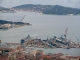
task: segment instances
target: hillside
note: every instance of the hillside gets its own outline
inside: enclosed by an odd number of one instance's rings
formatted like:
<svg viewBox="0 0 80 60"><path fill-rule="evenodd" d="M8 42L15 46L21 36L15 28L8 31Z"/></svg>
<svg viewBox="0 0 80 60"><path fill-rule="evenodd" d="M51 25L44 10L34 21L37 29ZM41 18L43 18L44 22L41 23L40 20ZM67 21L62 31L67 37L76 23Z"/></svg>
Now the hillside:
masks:
<svg viewBox="0 0 80 60"><path fill-rule="evenodd" d="M17 13L15 11L9 8L5 8L0 6L0 12L7 13Z"/></svg>
<svg viewBox="0 0 80 60"><path fill-rule="evenodd" d="M11 10L9 8L5 8L0 6L0 11L5 10L6 11Z"/></svg>
<svg viewBox="0 0 80 60"><path fill-rule="evenodd" d="M67 7L56 5L38 5L28 4L26 4L24 5L17 6L12 8L19 11L27 11L36 12L40 12L44 14L52 14L61 15L65 15L69 14L78 15L79 14L80 16L80 9Z"/></svg>

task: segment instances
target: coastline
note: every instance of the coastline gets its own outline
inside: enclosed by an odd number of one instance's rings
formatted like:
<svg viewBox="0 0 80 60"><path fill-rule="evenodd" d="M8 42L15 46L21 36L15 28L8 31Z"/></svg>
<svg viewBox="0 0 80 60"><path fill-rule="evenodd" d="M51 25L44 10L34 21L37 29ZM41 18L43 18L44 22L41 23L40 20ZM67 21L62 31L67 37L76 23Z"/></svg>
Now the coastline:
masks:
<svg viewBox="0 0 80 60"><path fill-rule="evenodd" d="M21 22L14 22L2 20L0 20L0 29L4 29L5 31L5 29L16 28L21 27L26 25L27 26L31 26L33 24Z"/></svg>

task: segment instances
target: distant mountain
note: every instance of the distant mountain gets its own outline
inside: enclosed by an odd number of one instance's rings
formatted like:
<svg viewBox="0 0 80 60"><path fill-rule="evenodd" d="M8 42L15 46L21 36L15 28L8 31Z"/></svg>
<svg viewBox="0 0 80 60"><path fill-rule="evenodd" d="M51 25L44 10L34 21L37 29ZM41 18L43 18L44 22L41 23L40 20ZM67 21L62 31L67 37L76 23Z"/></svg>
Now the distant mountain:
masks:
<svg viewBox="0 0 80 60"><path fill-rule="evenodd" d="M7 13L15 13L15 11L14 10L9 8L5 8L0 6L0 12Z"/></svg>
<svg viewBox="0 0 80 60"><path fill-rule="evenodd" d="M62 15L66 15L70 14L75 15L80 15L80 9L75 8L65 7L56 5L50 9L48 9L42 12L45 14L51 14Z"/></svg>
<svg viewBox="0 0 80 60"><path fill-rule="evenodd" d="M66 15L70 14L77 15L79 14L80 16L80 9L67 7L56 5L38 5L28 4L26 4L24 5L17 6L12 8L19 11L29 11L36 12L40 12L44 14L51 14L62 15Z"/></svg>
<svg viewBox="0 0 80 60"><path fill-rule="evenodd" d="M5 8L0 6L0 11L5 10L6 11L11 10L9 8Z"/></svg>

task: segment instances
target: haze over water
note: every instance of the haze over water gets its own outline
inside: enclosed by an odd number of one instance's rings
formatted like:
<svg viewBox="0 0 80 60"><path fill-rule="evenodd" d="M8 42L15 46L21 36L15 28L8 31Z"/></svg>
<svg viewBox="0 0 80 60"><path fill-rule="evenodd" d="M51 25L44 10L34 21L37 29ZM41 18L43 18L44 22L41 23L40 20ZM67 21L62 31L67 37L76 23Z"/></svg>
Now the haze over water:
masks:
<svg viewBox="0 0 80 60"><path fill-rule="evenodd" d="M67 29L68 27L67 35L67 39L71 39L73 41L77 42L76 36L77 37L78 37L79 40L80 38L80 16L78 15L73 16L65 15L48 15L32 12L19 12L17 13L4 13L0 14L0 19L11 21L21 21L21 19L22 19L24 15L26 15L25 20L24 18L23 22L28 22L32 24L32 26L25 26L18 28L13 28L8 30L2 31L0 29L0 39L1 39L3 43L9 42L13 43L16 42L20 42L21 39L27 37L28 34L32 36L30 37L37 38L37 37L43 39L47 39L47 37L50 38L54 36L61 37L59 36L64 35L66 27ZM70 50L62 49L49 49L45 50L47 49L41 49L44 50L46 54L46 52L57 53L61 52L65 54L69 54L73 56L78 56L80 55L79 51L80 53L80 49L76 49L76 48L74 49L68 49Z"/></svg>
<svg viewBox="0 0 80 60"><path fill-rule="evenodd" d="M34 38L38 37L44 39L48 38L46 37L50 38L54 36L61 37L59 36L64 35L66 28L68 28L67 35L67 39L71 39L73 41L77 42L76 36L77 37L78 37L79 40L80 36L80 31L79 33L80 29L80 26L79 28L80 24L80 19L79 21L80 17L78 14L78 16L74 15L76 16L62 15L47 15L38 13L30 12L20 12L16 13L12 14L14 13L6 13L0 14L0 19L12 21L21 21L21 20L25 14L26 16L23 21L24 22L28 22L32 24L32 26L26 26L18 28L15 28L4 31L0 31L0 36L4 43L5 42L20 42L20 39L23 38L24 38L29 34Z"/></svg>

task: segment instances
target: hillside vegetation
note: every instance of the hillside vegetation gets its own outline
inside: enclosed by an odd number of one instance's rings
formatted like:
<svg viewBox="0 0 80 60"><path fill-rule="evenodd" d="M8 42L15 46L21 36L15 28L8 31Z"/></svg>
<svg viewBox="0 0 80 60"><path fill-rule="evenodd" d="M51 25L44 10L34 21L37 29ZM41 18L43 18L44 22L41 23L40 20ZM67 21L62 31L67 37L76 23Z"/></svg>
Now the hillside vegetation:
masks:
<svg viewBox="0 0 80 60"><path fill-rule="evenodd" d="M80 9L67 7L56 5L36 5L30 4L27 4L23 5L19 5L21 6L12 7L16 10L21 11L29 11L36 12L40 12L44 14L50 14L63 15L73 14L74 15L80 15Z"/></svg>
<svg viewBox="0 0 80 60"><path fill-rule="evenodd" d="M13 22L12 21L0 20L0 24L13 24ZM14 22L14 24L25 24L22 22Z"/></svg>

